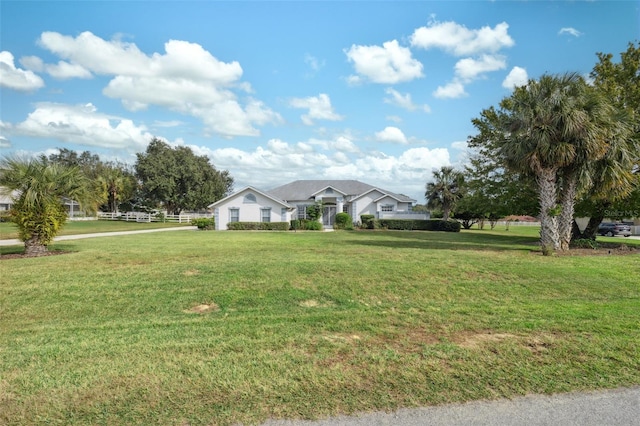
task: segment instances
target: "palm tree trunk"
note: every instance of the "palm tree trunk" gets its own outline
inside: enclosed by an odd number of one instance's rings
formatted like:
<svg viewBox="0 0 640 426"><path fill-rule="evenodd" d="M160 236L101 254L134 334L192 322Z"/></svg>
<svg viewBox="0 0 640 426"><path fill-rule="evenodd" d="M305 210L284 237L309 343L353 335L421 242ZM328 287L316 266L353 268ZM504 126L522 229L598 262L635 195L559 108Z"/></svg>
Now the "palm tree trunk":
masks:
<svg viewBox="0 0 640 426"><path fill-rule="evenodd" d="M38 235L35 235L28 239L24 241L25 247L25 256L32 257L42 256L47 253L47 247L41 241Z"/></svg>
<svg viewBox="0 0 640 426"><path fill-rule="evenodd" d="M556 171L553 169L543 169L538 172L537 179L538 193L540 204L540 219L541 223L540 238L541 247L544 255L550 255L554 251L560 248L559 234L557 217L553 212L556 207Z"/></svg>
<svg viewBox="0 0 640 426"><path fill-rule="evenodd" d="M566 178L566 179L561 196L561 202L562 210L560 215L558 224L560 239L560 250L565 251L569 250L572 232L573 219L575 208L575 202L577 191L577 175L574 173L570 173Z"/></svg>

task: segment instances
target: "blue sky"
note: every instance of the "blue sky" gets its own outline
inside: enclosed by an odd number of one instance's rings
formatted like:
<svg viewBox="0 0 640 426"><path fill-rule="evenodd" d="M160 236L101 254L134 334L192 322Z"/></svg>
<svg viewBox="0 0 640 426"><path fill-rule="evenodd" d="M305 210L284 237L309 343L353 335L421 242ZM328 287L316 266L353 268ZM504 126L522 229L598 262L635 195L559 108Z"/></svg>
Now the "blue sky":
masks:
<svg viewBox="0 0 640 426"><path fill-rule="evenodd" d="M587 75L597 61L596 52L614 53L616 62L629 43L640 40L640 1L492 1L350 1L242 1L228 2L206 1L1 1L0 6L0 146L2 155L51 153L60 147L97 153L104 159L135 163L135 152L143 152L152 137L159 137L174 145L187 145L200 155L207 155L218 169L229 169L237 190L249 184L265 190L298 179L356 179L424 201L424 187L434 169L446 165L461 166L467 156L465 140L475 132L470 120L511 93L514 86L546 73L578 72Z"/></svg>

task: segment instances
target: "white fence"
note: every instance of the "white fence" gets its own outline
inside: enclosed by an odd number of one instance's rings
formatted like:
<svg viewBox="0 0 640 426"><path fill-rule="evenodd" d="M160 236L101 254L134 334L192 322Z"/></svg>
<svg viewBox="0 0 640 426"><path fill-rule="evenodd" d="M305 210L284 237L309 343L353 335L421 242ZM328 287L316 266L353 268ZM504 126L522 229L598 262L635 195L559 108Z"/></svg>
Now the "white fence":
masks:
<svg viewBox="0 0 640 426"><path fill-rule="evenodd" d="M213 214L192 213L176 215L160 214L137 212L115 213L110 213L98 212L98 218L102 220L114 220L138 222L165 222L186 223L190 223L192 219L201 218L209 218L213 217Z"/></svg>

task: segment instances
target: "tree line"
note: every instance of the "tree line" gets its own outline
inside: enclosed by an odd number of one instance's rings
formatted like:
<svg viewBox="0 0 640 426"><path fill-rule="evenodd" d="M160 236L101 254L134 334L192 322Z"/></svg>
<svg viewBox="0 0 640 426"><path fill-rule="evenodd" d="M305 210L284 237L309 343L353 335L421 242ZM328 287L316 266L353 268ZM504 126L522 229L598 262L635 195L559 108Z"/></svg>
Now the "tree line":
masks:
<svg viewBox="0 0 640 426"><path fill-rule="evenodd" d="M234 180L227 170L218 171L206 156L198 156L190 148L182 146L172 147L158 138L153 138L144 153L136 153L137 160L133 166L118 161L104 161L96 154L86 151L80 153L61 147L56 154L31 158L4 157L0 162L0 186L10 193L17 194L9 219L17 225L20 239L25 242L25 254L36 256L46 252L46 247L66 221L67 213L64 205L65 199L79 203L81 208L88 213L99 211L117 213L122 210L129 211L150 211L164 208L168 214L179 214L184 210L200 210L231 193Z"/></svg>
<svg viewBox="0 0 640 426"><path fill-rule="evenodd" d="M425 195L428 206L441 209L446 220L452 210L462 220L491 220L513 214L537 215L541 221L540 242L544 254L568 250L573 240L584 238L594 239L600 222L606 217L621 219L640 215L640 44L629 43L619 62L613 62L613 54L597 53L598 61L587 78L575 73L556 75L546 74L517 88L497 105L485 109L472 122L478 133L468 138L468 145L474 152L464 171L446 167L434 173L434 181L427 183ZM590 217L585 231L579 229L574 217Z"/></svg>

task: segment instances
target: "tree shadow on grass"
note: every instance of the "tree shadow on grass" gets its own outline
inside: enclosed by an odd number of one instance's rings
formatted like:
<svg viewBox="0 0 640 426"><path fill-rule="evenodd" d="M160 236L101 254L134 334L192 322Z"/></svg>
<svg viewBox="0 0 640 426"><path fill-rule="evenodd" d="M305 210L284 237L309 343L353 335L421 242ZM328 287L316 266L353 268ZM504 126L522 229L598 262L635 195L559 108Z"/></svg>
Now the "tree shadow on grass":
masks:
<svg viewBox="0 0 640 426"><path fill-rule="evenodd" d="M426 231L363 231L357 234L360 238L352 238L346 241L351 244L358 245L394 248L429 249L440 250L462 250L485 251L539 251L539 238L535 236L508 236L492 234L468 233L464 232L458 233Z"/></svg>

